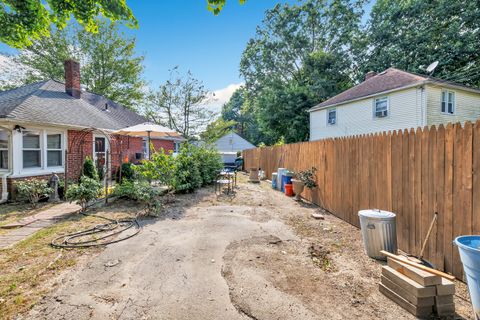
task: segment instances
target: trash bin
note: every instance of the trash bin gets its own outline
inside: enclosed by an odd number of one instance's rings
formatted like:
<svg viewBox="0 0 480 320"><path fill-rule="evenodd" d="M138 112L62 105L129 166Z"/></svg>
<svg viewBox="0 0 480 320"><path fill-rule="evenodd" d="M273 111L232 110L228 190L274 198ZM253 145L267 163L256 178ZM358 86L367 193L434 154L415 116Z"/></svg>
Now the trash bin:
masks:
<svg viewBox="0 0 480 320"><path fill-rule="evenodd" d="M292 181L293 174L286 170L282 176L282 180L281 191L284 192L285 192L285 185L287 184L291 184L291 179Z"/></svg>
<svg viewBox="0 0 480 320"><path fill-rule="evenodd" d="M277 173L275 172L273 173L272 174L272 188L275 189L277 188Z"/></svg>
<svg viewBox="0 0 480 320"><path fill-rule="evenodd" d="M379 252L383 250L396 254L397 250L396 223L396 215L391 212L375 209L369 210L362 210L358 213L360 220L361 229L363 241L366 253L369 257L380 260L386 260L386 257Z"/></svg>
<svg viewBox="0 0 480 320"><path fill-rule="evenodd" d="M454 242L458 247L466 278L474 311L475 319L480 320L480 234L475 236L460 236L456 238Z"/></svg>

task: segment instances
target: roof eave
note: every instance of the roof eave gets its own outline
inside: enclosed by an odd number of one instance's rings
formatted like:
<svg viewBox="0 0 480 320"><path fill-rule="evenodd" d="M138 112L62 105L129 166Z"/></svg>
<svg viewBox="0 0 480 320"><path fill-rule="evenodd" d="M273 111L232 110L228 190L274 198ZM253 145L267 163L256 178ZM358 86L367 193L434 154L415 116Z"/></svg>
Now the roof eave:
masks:
<svg viewBox="0 0 480 320"><path fill-rule="evenodd" d="M313 112L325 109L342 105L362 100L371 98L377 96L386 94L411 88L421 86L427 83L427 80L422 80L412 84L380 92L352 99L336 103L329 104L321 106L320 107L321 104L318 105L308 110L308 112Z"/></svg>

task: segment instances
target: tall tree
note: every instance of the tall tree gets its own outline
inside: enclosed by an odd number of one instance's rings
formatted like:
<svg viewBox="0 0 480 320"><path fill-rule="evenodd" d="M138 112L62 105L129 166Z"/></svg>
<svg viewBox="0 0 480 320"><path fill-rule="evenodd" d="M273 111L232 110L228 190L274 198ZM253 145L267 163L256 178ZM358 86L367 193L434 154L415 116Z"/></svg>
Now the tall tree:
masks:
<svg viewBox="0 0 480 320"><path fill-rule="evenodd" d="M10 46L18 48L24 48L31 45L35 41L50 35L51 25L53 24L59 29L63 29L72 16L84 27L86 31L96 33L99 27L97 18L100 14L104 17L113 21L121 21L132 27L137 27L137 22L131 10L127 5L125 0L77 0L73 1L69 0L0 0L0 41L5 43Z"/></svg>
<svg viewBox="0 0 480 320"><path fill-rule="evenodd" d="M200 135L201 140L208 143L212 143L234 129L237 124L235 121L229 120L231 121L226 121L222 118L219 118L214 121L208 124L205 131L203 131Z"/></svg>
<svg viewBox="0 0 480 320"><path fill-rule="evenodd" d="M185 75L181 75L176 67L171 71L169 79L156 90L151 92L149 96L147 105L144 111L146 117L151 121L168 127L180 133L185 137L190 139L201 133L212 120L215 113L206 107L210 99L209 91L205 89L203 83L199 80L193 77L190 71Z"/></svg>
<svg viewBox="0 0 480 320"><path fill-rule="evenodd" d="M99 21L99 33L90 33L79 27L73 27L51 31L51 38L43 38L34 42L31 46L23 50L15 60L20 67L15 78L21 78L24 84L46 79L55 79L63 81L64 75L64 61L68 58L73 58L79 61L81 66L81 80L86 89L105 96L130 108L135 109L143 99L146 82L142 79L143 69L143 56L137 56L135 52L135 39L131 38L120 32L117 25Z"/></svg>
<svg viewBox="0 0 480 320"><path fill-rule="evenodd" d="M433 76L452 80L475 86L480 86L480 5L479 1L463 0L453 1L445 0L429 1L417 0L407 1L385 0L378 0L373 7L364 44L364 54L359 57L363 71L381 71L391 66L414 72L424 72L424 67L436 60L440 62Z"/></svg>

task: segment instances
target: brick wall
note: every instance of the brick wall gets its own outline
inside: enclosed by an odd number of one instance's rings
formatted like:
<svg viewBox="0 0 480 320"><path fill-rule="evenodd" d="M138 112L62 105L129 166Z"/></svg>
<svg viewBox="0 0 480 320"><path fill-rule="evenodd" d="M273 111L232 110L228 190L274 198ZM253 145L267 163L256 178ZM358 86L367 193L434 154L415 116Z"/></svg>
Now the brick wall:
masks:
<svg viewBox="0 0 480 320"><path fill-rule="evenodd" d="M169 152L174 150L174 142L169 140L151 139L152 142L154 150L159 151L162 147L166 153L170 153Z"/></svg>
<svg viewBox="0 0 480 320"><path fill-rule="evenodd" d="M88 156L93 157L93 136L92 132L79 131L75 130L68 130L68 156L66 161L67 163L67 175L68 179L78 179L81 174L84 160Z"/></svg>
<svg viewBox="0 0 480 320"><path fill-rule="evenodd" d="M130 162L135 163L140 161L136 159L136 153L139 153L143 155L143 139L140 137L132 137L113 135L111 138L111 162L112 170L114 170L120 166L124 162Z"/></svg>

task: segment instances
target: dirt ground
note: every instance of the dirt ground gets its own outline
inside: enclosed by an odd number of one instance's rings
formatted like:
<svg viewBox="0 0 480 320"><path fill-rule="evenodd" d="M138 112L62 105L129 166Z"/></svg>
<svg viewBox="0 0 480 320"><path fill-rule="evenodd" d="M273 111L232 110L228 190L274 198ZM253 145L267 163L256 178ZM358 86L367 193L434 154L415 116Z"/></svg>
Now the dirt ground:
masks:
<svg viewBox="0 0 480 320"><path fill-rule="evenodd" d="M415 318L378 292L381 263L368 258L363 252L360 231L326 212L324 221L312 219L311 213L321 211L316 207L305 203L299 204L277 192L271 190L267 183L247 184L243 175L235 196L217 198L211 189L203 189L192 195L183 195L167 208L164 219L143 221L143 230L139 235L126 241L111 245L101 252L84 259L71 269L50 282L54 290L43 298L28 315L19 315L17 319L282 319L413 319ZM459 318L472 319L464 284L458 284L459 293L455 300Z"/></svg>

